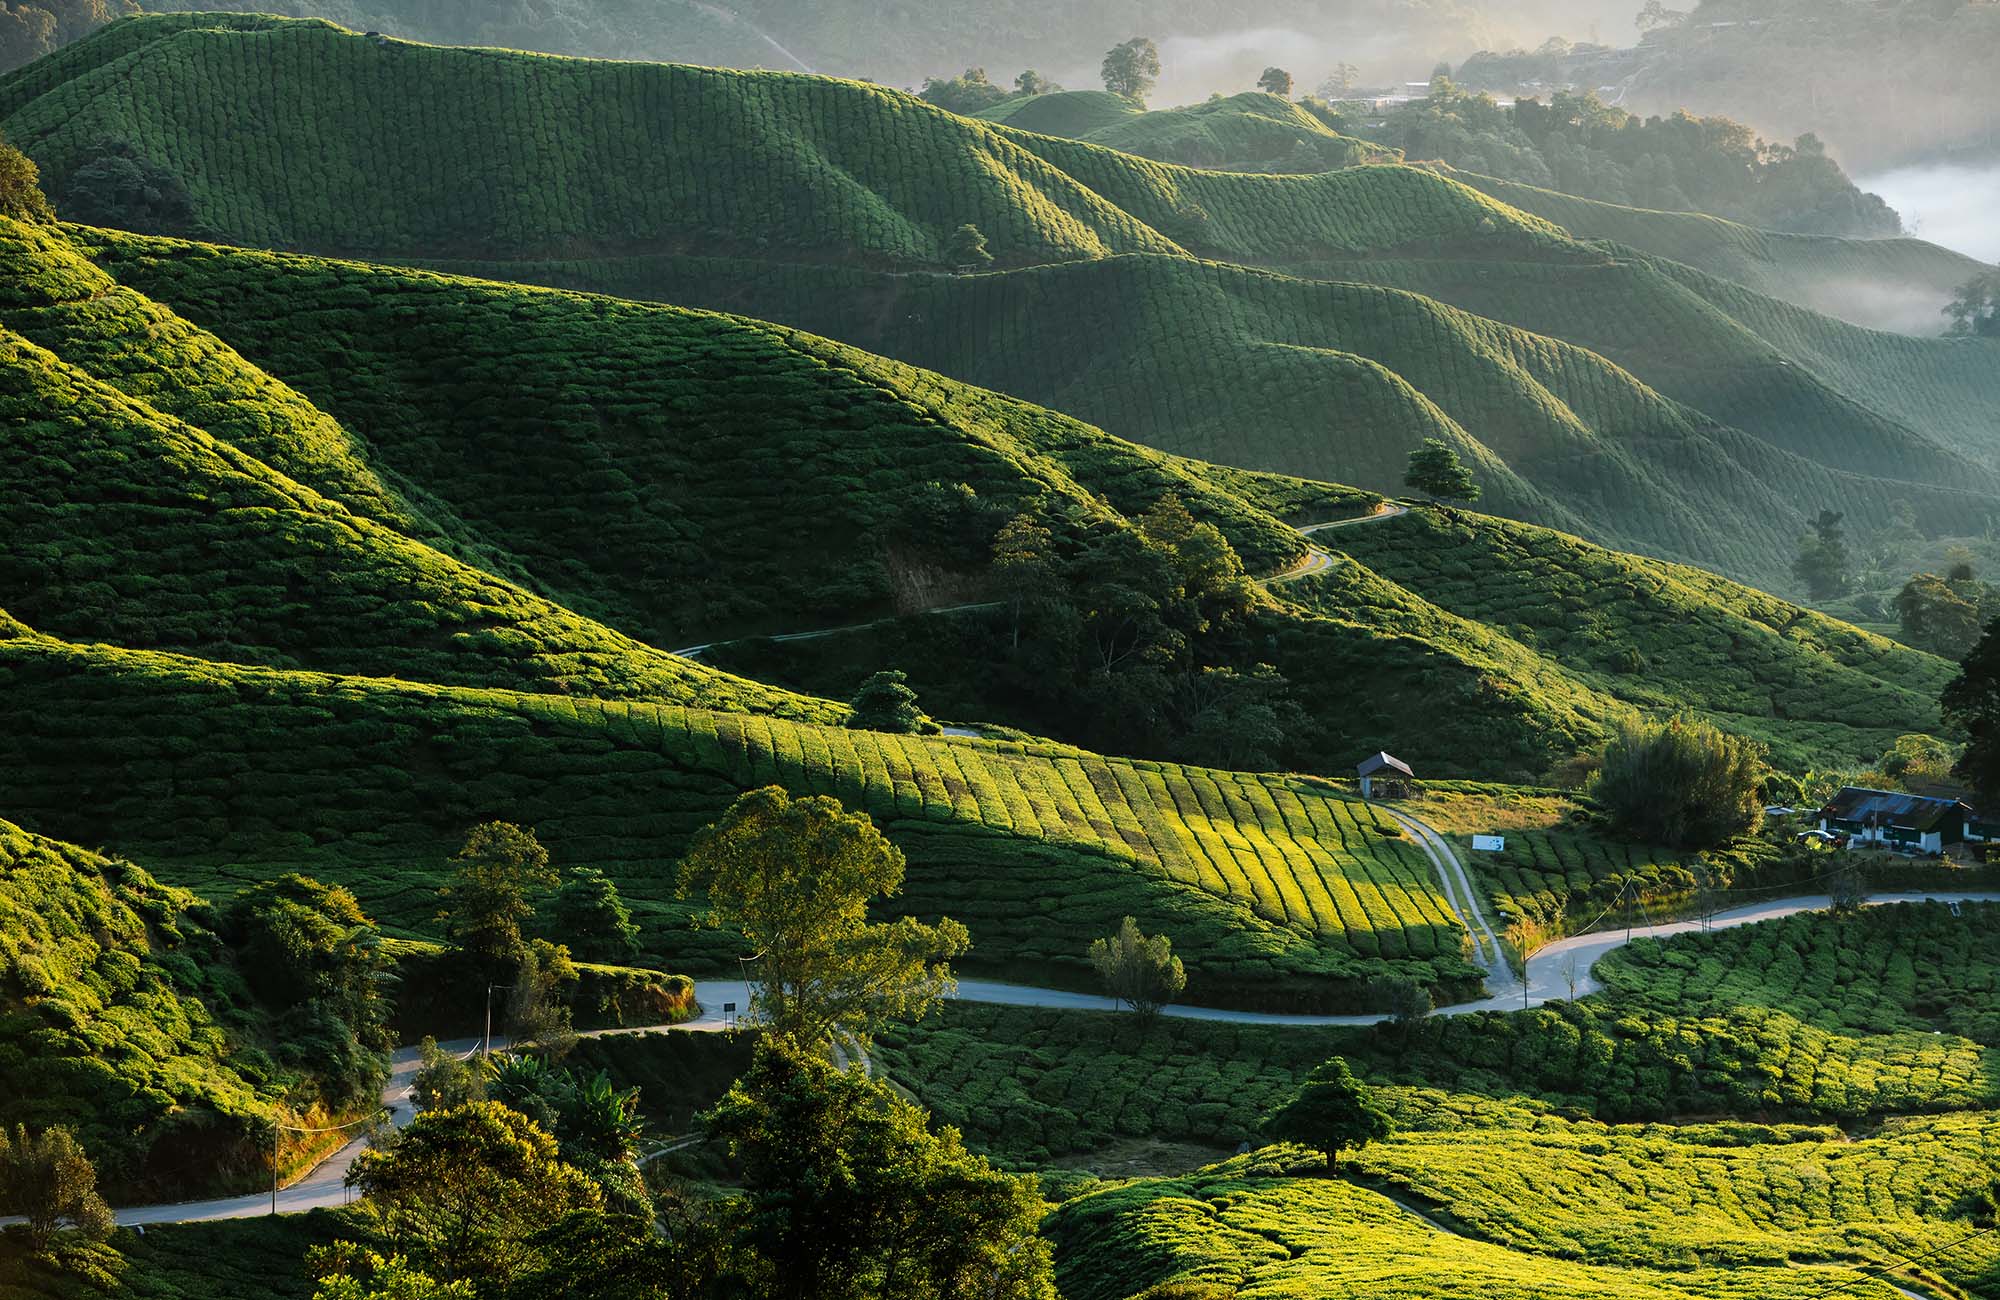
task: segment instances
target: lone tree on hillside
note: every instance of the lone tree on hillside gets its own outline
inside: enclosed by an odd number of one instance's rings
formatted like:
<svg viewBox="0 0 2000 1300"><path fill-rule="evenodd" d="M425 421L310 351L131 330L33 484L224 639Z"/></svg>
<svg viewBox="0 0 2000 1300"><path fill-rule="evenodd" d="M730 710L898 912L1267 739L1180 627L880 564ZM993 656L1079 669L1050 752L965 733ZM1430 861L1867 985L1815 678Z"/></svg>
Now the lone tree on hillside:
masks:
<svg viewBox="0 0 2000 1300"><path fill-rule="evenodd" d="M447 934L463 953L495 976L514 969L530 954L520 926L534 914L529 895L552 887L558 881L545 848L541 846L533 830L500 821L474 827L457 857L453 881L441 890Z"/></svg>
<svg viewBox="0 0 2000 1300"><path fill-rule="evenodd" d="M898 893L905 874L905 859L865 815L850 813L836 799L822 796L795 800L779 786L747 792L717 822L698 833L680 870L681 893L706 895L711 923L739 929L751 945L757 986L751 1009L771 1032L809 1050L827 1050L840 1034L864 1038L887 1019L921 1017L954 985L946 961L970 946L966 927L948 918L931 927L906 916L892 922L869 922L866 913L869 900Z"/></svg>
<svg viewBox="0 0 2000 1300"><path fill-rule="evenodd" d="M1944 688L1940 702L1946 724L1963 730L1969 739L1953 771L1971 781L1983 795L2000 795L2000 619L1988 624L1981 638L1962 662L1958 676Z"/></svg>
<svg viewBox="0 0 2000 1300"><path fill-rule="evenodd" d="M953 78L927 77L919 97L951 112L968 115L980 112L1009 98L1008 91L990 80L984 68L967 68L961 76Z"/></svg>
<svg viewBox="0 0 2000 1300"><path fill-rule="evenodd" d="M1292 74L1281 68L1272 66L1266 68L1260 76L1257 83L1258 89L1273 95L1290 99L1294 84Z"/></svg>
<svg viewBox="0 0 2000 1300"><path fill-rule="evenodd" d="M1810 524L1811 530L1801 541L1799 553L1793 564L1793 574L1806 588L1812 599L1825 600L1843 595L1850 588L1850 557L1844 541L1843 513L1822 508Z"/></svg>
<svg viewBox="0 0 2000 1300"><path fill-rule="evenodd" d="M850 704L851 712L847 725L850 729L865 730L897 734L916 734L924 730L925 717L917 705L917 693L907 685L906 674L899 670L883 670L873 674L862 685Z"/></svg>
<svg viewBox="0 0 2000 1300"><path fill-rule="evenodd" d="M1982 611L1996 604L2000 594L1973 578L1968 567L1964 579L1951 580L1928 573L1914 575L1891 602L1897 613L1904 639L1910 644L1952 659L1962 659L1978 641L1983 627Z"/></svg>
<svg viewBox="0 0 2000 1300"><path fill-rule="evenodd" d="M1061 92L1062 86L1044 77L1037 70L1027 69L1018 75L1015 82L1015 88L1018 94L1024 96L1036 96Z"/></svg>
<svg viewBox="0 0 2000 1300"><path fill-rule="evenodd" d="M49 203L39 187L39 172L33 161L3 140L0 140L0 214L18 219L39 221L52 219L53 215Z"/></svg>
<svg viewBox="0 0 2000 1300"><path fill-rule="evenodd" d="M95 1242L109 1237L114 1225L113 1213L97 1190L95 1169L71 1130L59 1126L33 1133L19 1124L10 1132L0 1128L0 1214L18 1214L24 1218L30 1250L39 1255L50 1250L64 1222L70 1224L80 1235Z"/></svg>
<svg viewBox="0 0 2000 1300"><path fill-rule="evenodd" d="M2000 267L1973 278L1959 289L1953 301L1943 311L1953 321L1948 331L1952 335L1990 338L2000 338Z"/></svg>
<svg viewBox="0 0 2000 1300"><path fill-rule="evenodd" d="M1468 503L1479 500L1481 489L1469 470L1463 465L1454 449L1442 440L1426 439L1422 446L1410 453L1405 480L1406 486L1425 495L1434 502L1454 501Z"/></svg>
<svg viewBox="0 0 2000 1300"><path fill-rule="evenodd" d="M1589 790L1623 833L1641 841L1692 849L1713 848L1754 829L1762 819L1761 787L1766 774L1764 747L1755 742L1727 734L1709 723L1677 717L1667 722L1627 722L1609 743Z"/></svg>
<svg viewBox="0 0 2000 1300"><path fill-rule="evenodd" d="M1335 1056L1314 1070L1296 1096L1266 1119L1263 1130L1272 1137L1308 1147L1324 1154L1330 1174L1336 1169L1340 1152L1359 1149L1393 1134L1396 1126L1389 1113L1376 1104L1370 1092L1352 1073L1344 1059Z"/></svg>
<svg viewBox="0 0 2000 1300"><path fill-rule="evenodd" d="M991 265L994 259L988 247L986 238L976 225L968 223L958 226L947 242L946 251L947 259L954 268L967 268L980 269Z"/></svg>
<svg viewBox="0 0 2000 1300"><path fill-rule="evenodd" d="M1186 987L1186 976L1182 960L1171 953L1171 941L1166 935L1144 936L1134 917L1126 916L1116 936L1092 942L1088 956L1110 995L1147 1018L1175 999Z"/></svg>
<svg viewBox="0 0 2000 1300"><path fill-rule="evenodd" d="M1155 88L1161 69L1157 47L1149 37L1135 37L1111 49L1104 58L1100 72L1107 91L1140 102Z"/></svg>

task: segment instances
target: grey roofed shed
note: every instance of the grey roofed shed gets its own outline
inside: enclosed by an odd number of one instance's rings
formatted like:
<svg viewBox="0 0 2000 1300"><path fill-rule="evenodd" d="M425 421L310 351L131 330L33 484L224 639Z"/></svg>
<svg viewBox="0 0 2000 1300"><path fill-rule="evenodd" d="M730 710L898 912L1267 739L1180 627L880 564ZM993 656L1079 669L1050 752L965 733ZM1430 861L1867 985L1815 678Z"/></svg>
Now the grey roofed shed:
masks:
<svg viewBox="0 0 2000 1300"><path fill-rule="evenodd" d="M1386 752L1379 752L1358 764L1356 769L1360 782L1361 795L1365 798L1374 798L1375 785L1378 780L1391 787L1403 787L1405 782L1414 779L1414 773L1408 765Z"/></svg>

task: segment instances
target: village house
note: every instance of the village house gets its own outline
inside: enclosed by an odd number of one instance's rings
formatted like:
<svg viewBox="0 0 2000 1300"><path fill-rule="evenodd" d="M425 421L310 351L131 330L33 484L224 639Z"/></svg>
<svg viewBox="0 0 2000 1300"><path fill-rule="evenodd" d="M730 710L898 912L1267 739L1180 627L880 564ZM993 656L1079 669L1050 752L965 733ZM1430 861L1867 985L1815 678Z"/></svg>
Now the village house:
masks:
<svg viewBox="0 0 2000 1300"><path fill-rule="evenodd" d="M1967 804L1957 799L1932 797L1846 786L1818 813L1819 830L1846 838L1849 847L1877 845L1901 852L1935 854L1971 839L1981 839L1989 828Z"/></svg>

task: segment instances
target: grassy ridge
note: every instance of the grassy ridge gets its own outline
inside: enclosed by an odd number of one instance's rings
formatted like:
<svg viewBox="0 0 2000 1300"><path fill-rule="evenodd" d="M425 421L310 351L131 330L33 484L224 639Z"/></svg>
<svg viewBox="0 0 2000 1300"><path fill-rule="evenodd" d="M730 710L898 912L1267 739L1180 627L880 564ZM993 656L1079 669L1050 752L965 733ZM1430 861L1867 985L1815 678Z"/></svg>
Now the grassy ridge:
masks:
<svg viewBox="0 0 2000 1300"><path fill-rule="evenodd" d="M1139 157L1202 168L1278 172L1320 172L1363 162L1391 160L1395 154L1339 133L1290 99L1254 90L1181 108L1148 112L1123 97L1100 91L1070 91L1008 100L973 116L1022 130L1091 143Z"/></svg>
<svg viewBox="0 0 2000 1300"><path fill-rule="evenodd" d="M729 941L678 932L687 910L671 902L671 864L689 836L745 788L771 782L838 797L874 816L912 860L902 907L921 914L951 913L971 926L982 966L1081 982L1086 944L1128 912L1175 935L1206 999L1316 1005L1352 1001L1366 976L1401 969L1451 991L1477 977L1460 953L1461 936L1419 853L1371 809L1310 781L1105 759L1053 747L900 737L665 707L242 668L151 653L79 648L29 634L0 643L0 680L9 730L35 738L3 761L0 802L36 825L136 851L210 892L293 865L350 885L383 920L407 929L427 924L450 845L468 824L503 815L536 827L560 861L602 864L644 908L653 946L679 965L727 959ZM173 774L195 758L202 777Z"/></svg>
<svg viewBox="0 0 2000 1300"><path fill-rule="evenodd" d="M1736 1267L1699 1266L1683 1256L1649 1267L1608 1266L1547 1242L1541 1254L1440 1230L1385 1196L1338 1180L1301 1175L1286 1156L1275 1150L1246 1156L1183 1178L1143 1180L1082 1196L1061 1206L1047 1228L1056 1241L1059 1285L1075 1300L1123 1300L1169 1280L1277 1300L1340 1296L1428 1300L1479 1294L1497 1300L1530 1300L1555 1294L1587 1300L1737 1298L1806 1300L1849 1281L1854 1295L1887 1300L1895 1294L1887 1285L1840 1270L1784 1267L1779 1256ZM1934 1243L1957 1230L1928 1223L1919 1239ZM1533 1210L1546 1204L1514 1182L1507 1189ZM1502 1166L1489 1172L1497 1184L1511 1171Z"/></svg>

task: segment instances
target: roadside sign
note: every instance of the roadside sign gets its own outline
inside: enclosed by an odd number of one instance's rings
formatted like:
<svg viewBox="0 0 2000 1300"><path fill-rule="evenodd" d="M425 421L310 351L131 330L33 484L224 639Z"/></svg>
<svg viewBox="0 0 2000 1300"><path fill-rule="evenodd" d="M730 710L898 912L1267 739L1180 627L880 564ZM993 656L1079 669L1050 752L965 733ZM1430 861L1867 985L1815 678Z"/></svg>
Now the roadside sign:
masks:
<svg viewBox="0 0 2000 1300"><path fill-rule="evenodd" d="M1472 841L1473 850L1485 852L1497 852L1504 851L1506 842L1504 836L1484 835L1474 835Z"/></svg>

